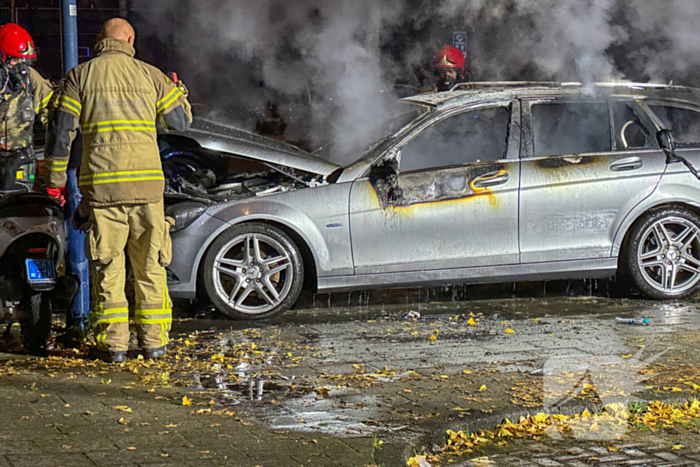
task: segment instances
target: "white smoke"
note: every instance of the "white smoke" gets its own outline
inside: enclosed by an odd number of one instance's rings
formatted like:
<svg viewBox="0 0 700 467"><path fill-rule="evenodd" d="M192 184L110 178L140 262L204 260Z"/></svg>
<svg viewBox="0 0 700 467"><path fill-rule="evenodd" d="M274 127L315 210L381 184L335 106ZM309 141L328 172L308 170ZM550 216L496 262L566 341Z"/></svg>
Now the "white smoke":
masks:
<svg viewBox="0 0 700 467"><path fill-rule="evenodd" d="M188 83L195 99L206 101L212 107L239 115L246 108L263 108L268 100L289 103L280 112L292 128L299 128L300 118L305 136L315 147L329 139L337 139L336 150L341 153L359 139L358 132L373 121L367 117L385 115L395 97L391 92L397 80L420 86L413 71L421 68L430 79L429 60L440 46L450 42L452 30L469 31L468 65L476 81L503 80L550 80L587 82L617 80L668 82L673 79L676 84L700 84L695 72L700 64L700 3L696 0L455 0L298 0L292 2L285 0L158 0L153 2L166 17L178 13L182 77L197 69L197 79ZM309 111L301 116L289 110L306 105Z"/></svg>

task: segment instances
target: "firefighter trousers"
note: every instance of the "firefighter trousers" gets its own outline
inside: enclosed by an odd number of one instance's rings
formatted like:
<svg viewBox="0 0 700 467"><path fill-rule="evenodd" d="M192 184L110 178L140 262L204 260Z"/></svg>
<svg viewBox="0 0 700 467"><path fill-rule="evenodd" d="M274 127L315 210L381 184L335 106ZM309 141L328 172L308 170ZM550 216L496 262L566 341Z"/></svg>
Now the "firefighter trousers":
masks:
<svg viewBox="0 0 700 467"><path fill-rule="evenodd" d="M87 232L86 253L90 263L91 305L91 321L98 348L105 351L116 352L128 350L129 336L129 309L125 291L126 271L124 250L128 251L135 281L135 320L139 346L145 350L158 349L168 344L172 305L168 294L165 268L171 261L171 244L168 224L165 219L163 200L157 203L90 208L91 229Z"/></svg>

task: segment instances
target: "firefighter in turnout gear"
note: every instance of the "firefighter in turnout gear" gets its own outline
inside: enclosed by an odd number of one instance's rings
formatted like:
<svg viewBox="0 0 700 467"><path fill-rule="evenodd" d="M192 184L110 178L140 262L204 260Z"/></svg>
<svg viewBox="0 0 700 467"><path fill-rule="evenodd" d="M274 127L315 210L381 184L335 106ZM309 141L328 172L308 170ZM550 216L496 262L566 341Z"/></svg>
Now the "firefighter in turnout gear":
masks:
<svg viewBox="0 0 700 467"><path fill-rule="evenodd" d="M29 66L36 59L37 55L33 40L26 30L14 23L7 23L0 27L0 54L2 60L0 64L0 191L14 191L18 166L33 156L33 126L36 118L46 125L48 112L47 107L53 94L53 89L49 81L45 79L35 70Z"/></svg>
<svg viewBox="0 0 700 467"><path fill-rule="evenodd" d="M65 186L70 145L79 123L83 133L83 150L79 181L84 200L78 214L86 220L83 229L87 231L86 250L91 272L91 320L97 344L96 357L109 362L125 361L129 340L128 305L125 293L125 248L128 252L135 277L135 319L139 345L147 358L159 358L165 354L169 340L172 307L168 292L165 268L171 260L170 226L165 220L163 200L164 179L156 138L156 120L167 130L182 131L188 129L193 118L183 87L177 86L159 70L134 58L134 30L126 20L116 18L105 22L98 38L95 58L74 68L66 77L57 98L56 110L50 120L46 154L48 187L56 189Z"/></svg>
<svg viewBox="0 0 700 467"><path fill-rule="evenodd" d="M432 91L448 91L453 88L456 84L471 81L471 76L469 72L465 72L465 58L463 53L458 49L447 44L438 51L431 62L435 75L435 85Z"/></svg>

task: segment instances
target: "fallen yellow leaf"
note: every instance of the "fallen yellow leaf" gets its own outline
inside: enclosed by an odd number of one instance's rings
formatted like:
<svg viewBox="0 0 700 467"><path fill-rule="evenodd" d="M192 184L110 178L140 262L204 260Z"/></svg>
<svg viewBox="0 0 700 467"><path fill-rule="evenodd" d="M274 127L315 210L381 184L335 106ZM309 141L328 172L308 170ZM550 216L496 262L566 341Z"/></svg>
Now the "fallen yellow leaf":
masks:
<svg viewBox="0 0 700 467"><path fill-rule="evenodd" d="M511 334L515 333L515 331L511 329L508 328L507 330L506 328L504 332L507 334Z"/></svg>
<svg viewBox="0 0 700 467"><path fill-rule="evenodd" d="M473 318L470 318L467 323L467 324L471 326L475 326L476 324L476 323Z"/></svg>
<svg viewBox="0 0 700 467"><path fill-rule="evenodd" d="M182 405L185 406L191 406L192 404L191 400L186 396L184 396L182 400Z"/></svg>
<svg viewBox="0 0 700 467"><path fill-rule="evenodd" d="M463 370L463 373L466 375L472 374L473 373L469 370Z"/></svg>
<svg viewBox="0 0 700 467"><path fill-rule="evenodd" d="M679 444L678 445L674 445L672 449L675 450L679 450L684 448L686 446Z"/></svg>
<svg viewBox="0 0 700 467"><path fill-rule="evenodd" d="M437 340L437 336L433 334L433 336L432 334L429 338L430 341L435 341Z"/></svg>
<svg viewBox="0 0 700 467"><path fill-rule="evenodd" d="M485 391L487 389L486 385L482 385L478 391L481 392Z"/></svg>

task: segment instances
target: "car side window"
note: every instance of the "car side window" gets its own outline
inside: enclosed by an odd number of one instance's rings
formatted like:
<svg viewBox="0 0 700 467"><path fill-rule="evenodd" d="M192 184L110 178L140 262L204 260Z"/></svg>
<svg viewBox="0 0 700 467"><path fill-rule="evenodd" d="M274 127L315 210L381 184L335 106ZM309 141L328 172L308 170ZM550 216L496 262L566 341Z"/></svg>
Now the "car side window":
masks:
<svg viewBox="0 0 700 467"><path fill-rule="evenodd" d="M678 145L693 146L700 146L700 112L679 107L666 105L651 105L650 108L659 118L665 126L673 131L674 139Z"/></svg>
<svg viewBox="0 0 700 467"><path fill-rule="evenodd" d="M581 154L588 153L607 152L611 150L610 120L607 103L546 103L531 105L532 113L534 137L534 153L535 157Z"/></svg>
<svg viewBox="0 0 700 467"><path fill-rule="evenodd" d="M469 111L446 118L426 128L417 136L403 147L401 151L400 171L404 172L458 165L472 162L493 161L505 158L511 112L510 107L500 106Z"/></svg>
<svg viewBox="0 0 700 467"><path fill-rule="evenodd" d="M629 103L621 102L613 102L612 104L615 134L615 151L622 151L636 149L644 149L657 148L653 135L639 117L636 110Z"/></svg>

